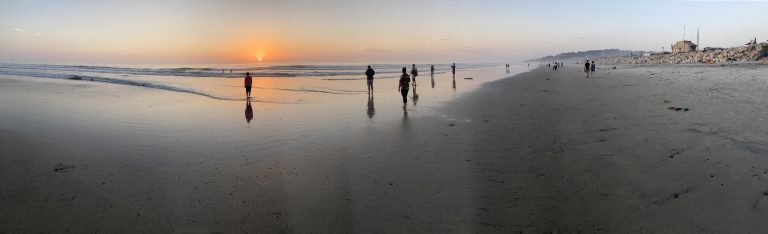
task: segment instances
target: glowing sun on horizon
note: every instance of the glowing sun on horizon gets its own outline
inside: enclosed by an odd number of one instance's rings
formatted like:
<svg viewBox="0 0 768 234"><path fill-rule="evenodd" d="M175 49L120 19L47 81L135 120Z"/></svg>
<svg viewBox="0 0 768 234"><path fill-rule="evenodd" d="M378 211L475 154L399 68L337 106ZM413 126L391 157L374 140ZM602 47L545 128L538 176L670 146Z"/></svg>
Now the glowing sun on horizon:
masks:
<svg viewBox="0 0 768 234"><path fill-rule="evenodd" d="M260 63L262 61L262 57L259 57L257 58Z"/></svg>

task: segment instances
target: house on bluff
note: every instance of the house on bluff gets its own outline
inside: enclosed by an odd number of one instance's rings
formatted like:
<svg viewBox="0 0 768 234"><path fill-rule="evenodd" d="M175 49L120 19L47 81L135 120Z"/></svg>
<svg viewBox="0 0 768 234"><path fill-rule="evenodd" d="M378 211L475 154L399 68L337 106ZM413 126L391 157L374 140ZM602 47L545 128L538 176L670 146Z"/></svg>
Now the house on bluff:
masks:
<svg viewBox="0 0 768 234"><path fill-rule="evenodd" d="M690 41L684 40L683 41L679 41L673 45L671 46L672 50L672 53L680 53L693 52L697 50L698 45L695 44Z"/></svg>

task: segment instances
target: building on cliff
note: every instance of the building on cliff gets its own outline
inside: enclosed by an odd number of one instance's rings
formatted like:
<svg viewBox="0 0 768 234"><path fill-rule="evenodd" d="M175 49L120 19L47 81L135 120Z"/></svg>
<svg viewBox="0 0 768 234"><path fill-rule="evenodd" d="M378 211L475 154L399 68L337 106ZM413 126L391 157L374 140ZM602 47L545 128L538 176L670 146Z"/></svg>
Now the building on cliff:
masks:
<svg viewBox="0 0 768 234"><path fill-rule="evenodd" d="M680 53L693 52L697 50L698 45L695 44L690 41L684 40L680 41L679 41L673 45L672 46L672 53Z"/></svg>

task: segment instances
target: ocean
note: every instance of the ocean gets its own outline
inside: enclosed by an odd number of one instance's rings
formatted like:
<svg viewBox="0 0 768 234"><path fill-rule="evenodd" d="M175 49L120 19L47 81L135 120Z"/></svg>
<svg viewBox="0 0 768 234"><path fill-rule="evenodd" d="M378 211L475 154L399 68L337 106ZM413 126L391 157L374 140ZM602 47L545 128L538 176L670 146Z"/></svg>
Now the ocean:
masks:
<svg viewBox="0 0 768 234"><path fill-rule="evenodd" d="M334 96L366 93L364 72L368 64L351 65L347 64L334 64L310 65L296 64L292 65L280 64L238 64L179 66L136 66L132 65L104 66L75 65L23 64L0 64L0 75L30 78L62 79L74 82L94 82L141 87L166 91L181 92L220 100L239 101L245 100L242 88L242 79L247 71L254 79L254 95L253 102L278 103L301 103L312 102L317 98L301 95L302 93L323 94ZM407 67L409 74L412 66L405 64L370 64L376 71L376 83L387 82L389 86L396 85L396 79L400 74L400 68ZM503 64L479 63L457 64L457 79L463 79L468 74L476 75L477 71L492 70L499 74L491 77L495 79L505 76ZM435 64L435 77L443 78L450 75L451 69L449 64ZM417 67L421 77L430 78L430 65L420 63Z"/></svg>

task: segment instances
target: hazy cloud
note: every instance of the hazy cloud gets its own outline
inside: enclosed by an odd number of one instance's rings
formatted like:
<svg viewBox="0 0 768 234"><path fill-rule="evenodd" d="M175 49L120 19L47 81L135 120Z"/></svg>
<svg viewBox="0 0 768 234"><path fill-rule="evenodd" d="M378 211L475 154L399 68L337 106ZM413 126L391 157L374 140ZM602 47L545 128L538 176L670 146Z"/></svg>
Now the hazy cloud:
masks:
<svg viewBox="0 0 768 234"><path fill-rule="evenodd" d="M25 30L24 29L16 28L11 28L16 31L25 32Z"/></svg>
<svg viewBox="0 0 768 234"><path fill-rule="evenodd" d="M469 53L490 53L494 52L494 50L490 48L478 47L473 47L464 46L456 48L456 51L460 52Z"/></svg>
<svg viewBox="0 0 768 234"><path fill-rule="evenodd" d="M366 49L365 51L369 53L386 53L391 51L384 49L383 49Z"/></svg>

